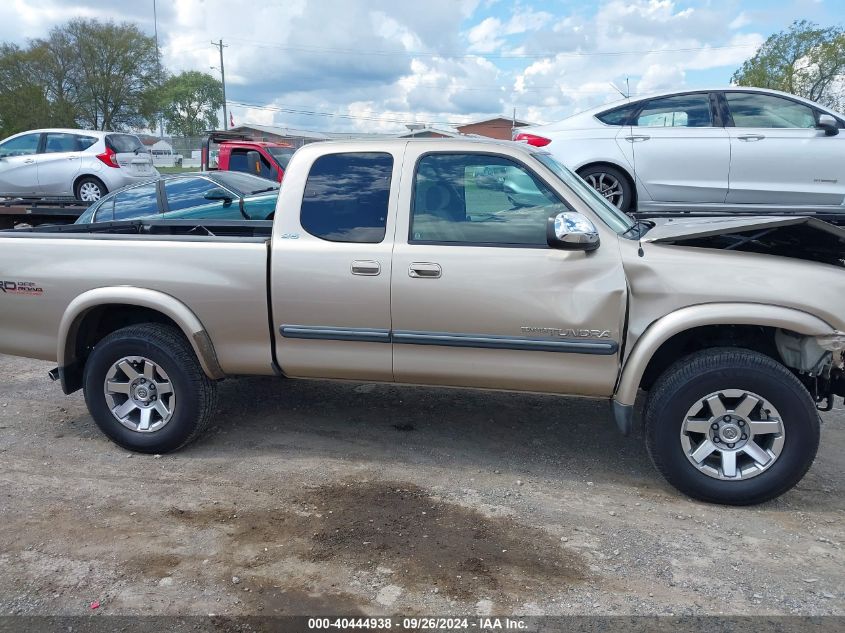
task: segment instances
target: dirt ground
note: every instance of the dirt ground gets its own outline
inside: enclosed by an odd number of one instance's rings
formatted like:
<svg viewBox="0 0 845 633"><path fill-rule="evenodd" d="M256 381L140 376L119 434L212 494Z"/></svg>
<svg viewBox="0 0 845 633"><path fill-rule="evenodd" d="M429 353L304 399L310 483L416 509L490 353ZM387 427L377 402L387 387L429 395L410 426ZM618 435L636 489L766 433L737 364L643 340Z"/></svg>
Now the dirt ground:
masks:
<svg viewBox="0 0 845 633"><path fill-rule="evenodd" d="M624 439L615 432L606 403L541 396L270 379L233 379L222 383L219 423L197 443L172 456L133 455L106 441L88 415L80 393L67 398L46 377L49 364L0 355L0 614L91 614L91 602L99 602L98 614L308 615L635 614L845 614L845 410L823 414L822 448L814 466L797 488L780 499L754 508L725 508L693 502L669 487L650 465L640 436Z"/></svg>

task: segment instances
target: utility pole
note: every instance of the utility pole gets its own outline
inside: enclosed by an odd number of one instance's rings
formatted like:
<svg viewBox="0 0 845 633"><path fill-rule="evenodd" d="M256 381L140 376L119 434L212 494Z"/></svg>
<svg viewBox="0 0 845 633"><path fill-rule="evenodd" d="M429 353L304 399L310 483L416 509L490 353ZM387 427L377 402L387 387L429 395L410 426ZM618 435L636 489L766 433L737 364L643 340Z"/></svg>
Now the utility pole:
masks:
<svg viewBox="0 0 845 633"><path fill-rule="evenodd" d="M154 23L155 45L156 49L157 71L159 88L161 88L162 82L162 76L160 55L157 28L157 15L156 0L153 0ZM160 138L164 138L163 123L163 118L161 112L159 112L159 128Z"/></svg>
<svg viewBox="0 0 845 633"><path fill-rule="evenodd" d="M223 97L223 129L228 131L228 124L229 124L227 112L225 85L225 76L223 54L223 49L228 45L224 45L222 38L217 42L211 42L211 44L219 49L221 78Z"/></svg>

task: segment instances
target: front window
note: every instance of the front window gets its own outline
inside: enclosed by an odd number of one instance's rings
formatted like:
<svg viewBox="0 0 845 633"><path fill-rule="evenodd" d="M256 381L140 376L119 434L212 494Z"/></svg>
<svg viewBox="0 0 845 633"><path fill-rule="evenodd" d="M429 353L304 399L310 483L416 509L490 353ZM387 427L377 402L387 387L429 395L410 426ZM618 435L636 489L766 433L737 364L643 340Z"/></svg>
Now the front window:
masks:
<svg viewBox="0 0 845 633"><path fill-rule="evenodd" d="M213 189L220 188L217 184L203 178L180 178L165 180L164 184L166 197L168 202L168 207L170 211L177 211L188 208L202 205L215 204L204 197L207 192Z"/></svg>
<svg viewBox="0 0 845 633"><path fill-rule="evenodd" d="M633 125L641 127L713 127L712 116L709 94L700 94L693 94L679 95L651 100L645 104L633 123Z"/></svg>
<svg viewBox="0 0 845 633"><path fill-rule="evenodd" d="M605 224L618 233L623 233L629 230L634 226L634 222L629 217L608 201L592 187L588 185L585 181L557 161L549 153L537 152L532 155L551 171L596 212Z"/></svg>
<svg viewBox="0 0 845 633"><path fill-rule="evenodd" d="M278 180L278 173L275 167L263 156L255 150L241 149L232 149L229 162L229 170L250 174L266 179L274 181ZM257 167L250 164L249 156L251 152L257 152L259 159L256 172L252 171Z"/></svg>
<svg viewBox="0 0 845 633"><path fill-rule="evenodd" d="M419 162L416 175L409 242L470 244L482 246L515 246L538 247L547 246L547 223L550 216L568 210L558 197L531 172L516 162L502 156L479 154L438 154L424 156Z"/></svg>
<svg viewBox="0 0 845 633"><path fill-rule="evenodd" d="M33 155L37 152L40 139L40 134L37 133L33 134L27 134L8 140L0 145L0 157L7 157Z"/></svg>
<svg viewBox="0 0 845 633"><path fill-rule="evenodd" d="M736 92L727 92L725 95L735 126L745 128L814 128L816 124L815 114L812 108L803 104L777 96L765 94Z"/></svg>

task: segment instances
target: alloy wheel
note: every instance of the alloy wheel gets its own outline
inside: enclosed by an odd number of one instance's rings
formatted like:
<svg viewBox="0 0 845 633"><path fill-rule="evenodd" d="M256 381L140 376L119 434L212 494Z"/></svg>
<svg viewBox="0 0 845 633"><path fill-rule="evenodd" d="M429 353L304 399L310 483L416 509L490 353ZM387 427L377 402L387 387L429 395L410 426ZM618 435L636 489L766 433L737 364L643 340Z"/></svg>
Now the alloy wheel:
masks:
<svg viewBox="0 0 845 633"><path fill-rule="evenodd" d="M749 391L732 389L711 393L692 406L685 415L682 425L680 437L681 444L687 458L694 467L707 476L723 480L744 480L757 476L770 468L780 456L784 445L785 433L782 418L773 405L762 397Z"/></svg>
<svg viewBox="0 0 845 633"><path fill-rule="evenodd" d="M624 202L624 191L621 183L617 178L610 174L603 172L588 174L585 178L590 185L616 207L621 209Z"/></svg>
<svg viewBox="0 0 845 633"><path fill-rule="evenodd" d="M104 394L111 413L123 426L140 433L155 432L164 427L172 418L176 403L176 396L170 379L161 367L149 359L138 356L128 356L120 359L112 365L106 375L104 386Z"/></svg>

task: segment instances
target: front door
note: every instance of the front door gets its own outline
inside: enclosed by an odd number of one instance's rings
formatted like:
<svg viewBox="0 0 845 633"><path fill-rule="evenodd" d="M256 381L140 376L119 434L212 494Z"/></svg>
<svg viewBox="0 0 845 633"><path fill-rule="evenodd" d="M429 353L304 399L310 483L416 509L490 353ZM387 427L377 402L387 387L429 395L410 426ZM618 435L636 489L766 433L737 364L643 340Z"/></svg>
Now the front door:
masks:
<svg viewBox="0 0 845 633"><path fill-rule="evenodd" d="M727 202L739 204L804 205L815 206L841 206L845 200L845 133L827 137L824 131L816 129L817 112L808 105L775 95L747 92L726 92L725 96L734 126L726 128L730 134L731 156L730 184Z"/></svg>
<svg viewBox="0 0 845 633"><path fill-rule="evenodd" d="M39 194L36 158L41 137L41 133L31 133L14 137L0 144L0 195L32 195Z"/></svg>
<svg viewBox="0 0 845 633"><path fill-rule="evenodd" d="M654 99L644 105L630 127L623 130L617 138L620 145L631 144L637 178L652 200L658 202L723 203L727 194L729 169L731 160L729 139L726 130L718 124L709 93L692 93Z"/></svg>
<svg viewBox="0 0 845 633"><path fill-rule="evenodd" d="M402 155L383 151L325 154L315 144L301 149L296 158L301 169L289 177L282 188L275 218L271 266L272 306L277 359L284 373L289 376L391 381L393 377L390 338L390 285L392 239L396 197L391 195L391 185L398 182Z"/></svg>
<svg viewBox="0 0 845 633"><path fill-rule="evenodd" d="M621 266L616 234L608 230L605 243L592 253L551 250L546 243L547 217L567 209L559 194L519 160L498 155L449 152L422 153L420 145L408 146L397 224L391 293L394 375L399 382L610 396L618 368L618 351L624 311L625 279ZM486 183L484 174L501 173L503 182Z"/></svg>

